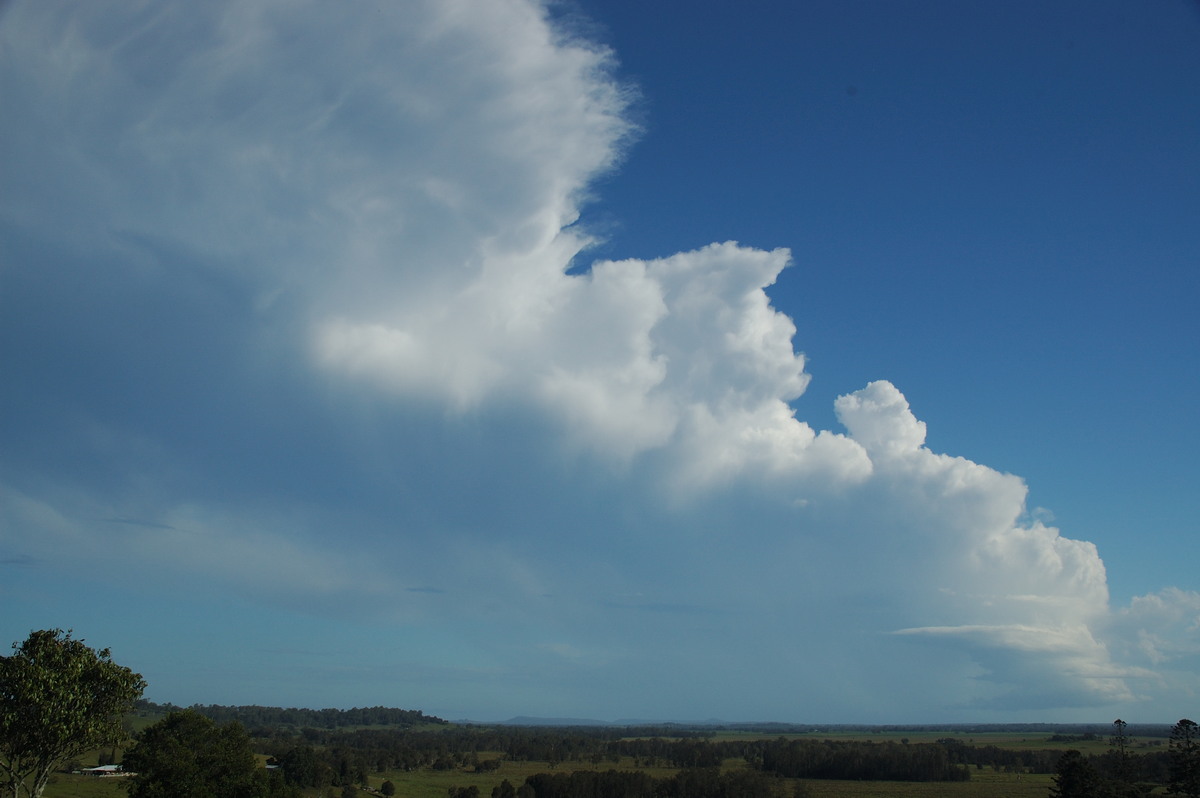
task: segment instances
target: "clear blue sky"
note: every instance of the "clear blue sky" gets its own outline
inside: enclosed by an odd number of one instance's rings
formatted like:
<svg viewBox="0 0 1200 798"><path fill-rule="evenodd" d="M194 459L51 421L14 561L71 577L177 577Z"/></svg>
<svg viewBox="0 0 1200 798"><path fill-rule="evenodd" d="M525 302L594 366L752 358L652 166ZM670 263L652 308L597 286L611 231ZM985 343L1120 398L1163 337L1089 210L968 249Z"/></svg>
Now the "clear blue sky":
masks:
<svg viewBox="0 0 1200 798"><path fill-rule="evenodd" d="M518 715L887 723L986 720L1172 721L1195 713L1200 672L1200 474L1194 453L1200 440L1200 5L1194 2L692 2L431 0L330 9L264 1L146 6L24 1L0 11L0 636L16 642L34 628L67 627L147 677L149 698L183 704L390 705L488 721Z"/></svg>

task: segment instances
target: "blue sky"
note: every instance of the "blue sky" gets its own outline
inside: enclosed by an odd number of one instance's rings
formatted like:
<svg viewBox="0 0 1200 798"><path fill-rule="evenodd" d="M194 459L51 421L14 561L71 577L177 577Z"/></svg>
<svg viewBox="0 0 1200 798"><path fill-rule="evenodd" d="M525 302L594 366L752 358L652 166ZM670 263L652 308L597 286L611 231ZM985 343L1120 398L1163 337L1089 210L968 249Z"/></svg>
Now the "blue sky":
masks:
<svg viewBox="0 0 1200 798"><path fill-rule="evenodd" d="M15 642L35 628L66 627L143 673L154 701L329 706L394 705L482 721L520 715L886 723L990 720L1172 721L1195 711L1200 639L1196 528L1200 162L1200 8L1194 3L783 2L659 4L590 0L548 7L526 0L434 0L352 7L265 2L188 4L12 2L0 20L0 632Z"/></svg>

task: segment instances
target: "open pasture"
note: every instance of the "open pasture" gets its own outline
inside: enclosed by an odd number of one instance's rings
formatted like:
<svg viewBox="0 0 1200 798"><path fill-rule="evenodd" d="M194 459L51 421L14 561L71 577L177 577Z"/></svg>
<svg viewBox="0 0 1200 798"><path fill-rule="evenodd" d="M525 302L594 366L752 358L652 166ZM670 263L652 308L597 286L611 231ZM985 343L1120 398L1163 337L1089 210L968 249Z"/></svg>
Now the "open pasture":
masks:
<svg viewBox="0 0 1200 798"><path fill-rule="evenodd" d="M827 730L815 729L811 731L774 734L766 732L722 732L709 739L716 740L784 739L878 742L934 743L943 739L952 739L965 745L978 747L993 746L1008 750L1078 750L1085 754L1100 754L1110 749L1109 737L1098 735L1091 739L1054 739L1052 732L1003 731L891 730L884 731L850 730ZM1159 738L1130 741L1134 750L1143 745L1166 744Z"/></svg>
<svg viewBox="0 0 1200 798"><path fill-rule="evenodd" d="M830 781L810 780L805 782L812 798L1046 798L1052 785L1051 775L1023 775L985 772L980 774L972 773L972 780L967 782L917 782Z"/></svg>

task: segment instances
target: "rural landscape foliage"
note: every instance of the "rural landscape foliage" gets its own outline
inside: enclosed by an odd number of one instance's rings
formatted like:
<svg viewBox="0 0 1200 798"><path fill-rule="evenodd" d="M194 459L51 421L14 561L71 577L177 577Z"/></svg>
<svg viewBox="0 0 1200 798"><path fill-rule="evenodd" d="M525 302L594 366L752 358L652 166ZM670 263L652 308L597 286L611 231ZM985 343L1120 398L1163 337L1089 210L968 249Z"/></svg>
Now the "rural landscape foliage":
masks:
<svg viewBox="0 0 1200 798"><path fill-rule="evenodd" d="M1173 724L1029 725L882 727L773 724L711 724L551 725L454 723L413 710L381 707L320 710L255 706L179 706L142 701L142 676L113 662L107 650L95 651L61 630L44 630L13 646L14 655L0 658L0 778L10 798L291 798L357 798L402 796L464 798L800 798L811 796L1051 796L1055 798L1131 798L1150 795L1200 796L1200 729L1188 718Z"/></svg>

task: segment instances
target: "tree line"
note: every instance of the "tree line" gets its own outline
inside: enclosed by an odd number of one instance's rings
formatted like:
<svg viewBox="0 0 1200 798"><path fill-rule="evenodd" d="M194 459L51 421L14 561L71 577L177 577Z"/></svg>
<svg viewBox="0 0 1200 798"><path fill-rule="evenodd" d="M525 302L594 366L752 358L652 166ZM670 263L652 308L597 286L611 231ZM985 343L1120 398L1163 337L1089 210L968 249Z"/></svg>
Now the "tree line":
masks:
<svg viewBox="0 0 1200 798"><path fill-rule="evenodd" d="M492 791L492 798L578 798L583 795L592 798L773 798L780 793L779 781L765 774L746 770L722 772L716 768L692 768L664 778L655 778L641 771L578 771L570 773L541 773L528 777L520 788L505 790L504 783ZM793 792L793 798L801 798L807 793L802 788Z"/></svg>
<svg viewBox="0 0 1200 798"><path fill-rule="evenodd" d="M966 766L952 761L945 746L934 743L912 744L885 742L790 740L782 739L762 745L760 767L763 771L791 778L898 781L966 781L971 777Z"/></svg>
<svg viewBox="0 0 1200 798"><path fill-rule="evenodd" d="M890 742L810 740L711 740L621 736L636 730L594 729L565 729L557 731L516 727L454 727L435 731L394 731L374 729L318 734L274 735L254 741L257 750L275 757L289 782L306 787L366 784L369 773L426 768L438 770L461 769L482 772L500 765L491 755L510 761L546 761L553 767L565 762L600 765L630 757L640 766L697 770L718 768L729 759L741 759L749 769L773 776L796 778L921 781L960 781L969 779L968 762L951 757L949 747L934 743L905 744ZM1047 773L1054 761L1047 759Z"/></svg>
<svg viewBox="0 0 1200 798"><path fill-rule="evenodd" d="M1114 721L1109 750L1101 755L1086 756L1076 749L1063 752L1057 760L1051 798L1145 798L1155 791L1159 785L1166 785L1168 795L1189 798L1200 798L1200 726L1185 717L1171 727L1167 750L1138 754L1131 752L1127 725L1121 718Z"/></svg>
<svg viewBox="0 0 1200 798"><path fill-rule="evenodd" d="M196 704L189 708L219 724L238 722L249 729L266 728L311 728L332 730L350 727L375 726L387 726L404 728L432 724L448 725L448 721L419 711L379 706L344 710L331 708L322 709L286 708L252 705L242 706L203 705ZM160 704L140 699L136 705L137 712L146 715L156 715L179 711L183 708L170 704Z"/></svg>

